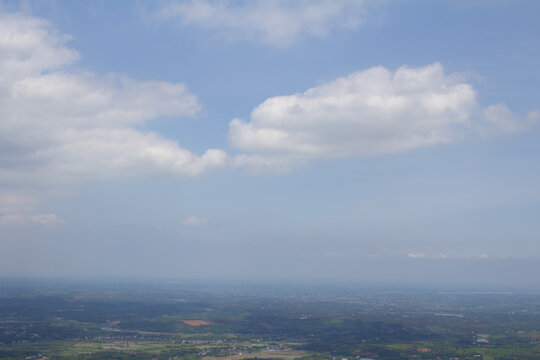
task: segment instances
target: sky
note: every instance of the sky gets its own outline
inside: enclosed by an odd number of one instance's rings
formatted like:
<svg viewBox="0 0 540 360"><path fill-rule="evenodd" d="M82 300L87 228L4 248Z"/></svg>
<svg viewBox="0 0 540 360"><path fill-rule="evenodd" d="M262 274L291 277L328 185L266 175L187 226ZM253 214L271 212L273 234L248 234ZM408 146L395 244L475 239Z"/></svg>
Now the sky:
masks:
<svg viewBox="0 0 540 360"><path fill-rule="evenodd" d="M536 1L430 1L316 0L282 1L179 0L151 1L0 1L0 277L221 279L352 282L510 287L537 287L540 264L540 24L537 20L540 4Z"/></svg>

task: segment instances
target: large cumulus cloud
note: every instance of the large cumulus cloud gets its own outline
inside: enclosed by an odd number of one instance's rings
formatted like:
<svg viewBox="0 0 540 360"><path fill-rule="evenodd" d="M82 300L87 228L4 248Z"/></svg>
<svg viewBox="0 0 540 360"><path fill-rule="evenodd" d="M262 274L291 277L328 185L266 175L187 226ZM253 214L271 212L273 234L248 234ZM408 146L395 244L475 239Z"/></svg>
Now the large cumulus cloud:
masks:
<svg viewBox="0 0 540 360"><path fill-rule="evenodd" d="M398 153L423 147L452 142L471 132L486 134L521 130L533 124L539 116L533 112L525 119L515 116L503 103L481 110L474 88L458 74L446 75L441 64L435 63L424 67L412 68L404 66L393 72L380 66L357 72L296 94L269 98L253 110L249 122L235 118L230 124L229 140L232 146L242 151L235 159L236 165L286 169L308 160L353 156L363 156Z"/></svg>
<svg viewBox="0 0 540 360"><path fill-rule="evenodd" d="M23 212L30 209L11 209L11 199L20 199L22 194L29 193L28 187L48 186L114 177L159 175L190 176L202 174L227 165L227 155L220 149L210 149L200 156L159 134L140 130L145 122L164 116L176 117L194 116L202 108L197 98L188 90L185 84L162 81L137 81L121 75L111 74L100 76L84 70L77 70L74 65L80 57L79 53L68 46L69 36L59 33L48 21L20 14L0 13L0 189L3 195L0 199L0 215L4 222L21 222ZM41 222L53 216L28 218Z"/></svg>

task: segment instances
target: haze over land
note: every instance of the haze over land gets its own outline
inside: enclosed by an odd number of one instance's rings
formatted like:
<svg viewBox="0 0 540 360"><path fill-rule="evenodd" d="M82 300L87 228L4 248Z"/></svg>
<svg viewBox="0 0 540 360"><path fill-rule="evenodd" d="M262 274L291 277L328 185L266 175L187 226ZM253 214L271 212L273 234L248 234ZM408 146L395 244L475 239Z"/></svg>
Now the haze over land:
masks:
<svg viewBox="0 0 540 360"><path fill-rule="evenodd" d="M128 360L239 360L243 359L306 360L329 360L333 358L354 358L396 360L425 359L465 360L470 359L501 360L511 359L536 360L540 354L539 319L539 293L459 291L407 290L402 287L385 288L365 286L317 285L227 281L104 281L10 280L0 279L0 358L8 360L30 359L79 360L124 359Z"/></svg>
<svg viewBox="0 0 540 360"><path fill-rule="evenodd" d="M344 282L427 285L537 288L540 269L540 44L539 3L535 1L420 2L332 1L199 1L149 2L0 1L0 277L230 279Z"/></svg>

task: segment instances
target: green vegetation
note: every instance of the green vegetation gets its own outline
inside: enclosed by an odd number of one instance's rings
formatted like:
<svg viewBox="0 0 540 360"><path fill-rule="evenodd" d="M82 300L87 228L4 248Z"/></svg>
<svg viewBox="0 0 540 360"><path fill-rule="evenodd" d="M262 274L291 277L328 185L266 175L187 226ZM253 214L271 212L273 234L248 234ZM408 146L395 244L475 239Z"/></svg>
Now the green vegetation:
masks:
<svg viewBox="0 0 540 360"><path fill-rule="evenodd" d="M228 360L253 359L299 359L303 360L372 358L378 359L540 359L540 295L511 293L441 293L430 291L386 291L360 288L346 288L243 286L227 284L167 284L155 285L133 284L38 284L4 281L0 286L0 359L205 359L224 358Z"/></svg>

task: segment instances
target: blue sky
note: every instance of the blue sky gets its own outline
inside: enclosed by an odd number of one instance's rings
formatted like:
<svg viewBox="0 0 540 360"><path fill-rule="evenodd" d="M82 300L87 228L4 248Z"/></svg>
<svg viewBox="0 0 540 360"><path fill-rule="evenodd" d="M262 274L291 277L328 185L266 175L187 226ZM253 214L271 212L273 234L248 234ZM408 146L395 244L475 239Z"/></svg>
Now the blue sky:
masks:
<svg viewBox="0 0 540 360"><path fill-rule="evenodd" d="M2 1L0 11L0 274L6 276L39 276L273 279L467 284L535 285L540 265L540 162L540 62L539 4L534 1L382 1L207 1L98 1Z"/></svg>

